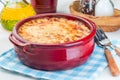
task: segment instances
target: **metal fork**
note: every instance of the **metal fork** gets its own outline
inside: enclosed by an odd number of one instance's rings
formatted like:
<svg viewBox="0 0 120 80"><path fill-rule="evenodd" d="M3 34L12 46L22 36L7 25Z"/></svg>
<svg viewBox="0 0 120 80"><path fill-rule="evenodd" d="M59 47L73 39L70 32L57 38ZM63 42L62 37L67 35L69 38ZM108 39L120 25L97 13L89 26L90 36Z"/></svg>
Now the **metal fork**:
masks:
<svg viewBox="0 0 120 80"><path fill-rule="evenodd" d="M113 45L104 32L100 27L97 31L99 33L98 35L99 37L100 35L99 34L102 34L101 35L102 36L98 38L100 38L100 41L98 42L103 43L104 43L104 45L108 46L115 50L118 56L119 55L120 57L120 50L117 46ZM101 45L102 45L103 44L101 44Z"/></svg>
<svg viewBox="0 0 120 80"><path fill-rule="evenodd" d="M104 52L106 56L107 62L108 60L108 65L112 75L115 76L116 76L120 75L120 71L111 53L109 49L108 50L108 46L109 46L113 45L111 43L105 34L102 29L97 29L97 31L95 37L95 42L96 42L98 46L100 46L104 48Z"/></svg>

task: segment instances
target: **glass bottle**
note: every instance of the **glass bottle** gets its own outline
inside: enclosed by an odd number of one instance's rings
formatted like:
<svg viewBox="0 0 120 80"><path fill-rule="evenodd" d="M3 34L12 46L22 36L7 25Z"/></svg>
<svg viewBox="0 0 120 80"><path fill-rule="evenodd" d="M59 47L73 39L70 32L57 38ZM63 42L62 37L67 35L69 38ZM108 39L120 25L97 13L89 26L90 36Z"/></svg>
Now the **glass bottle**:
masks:
<svg viewBox="0 0 120 80"><path fill-rule="evenodd" d="M1 1L3 0L0 0L0 2L4 4L4 8L2 10L0 14L0 18L2 26L6 29L10 31L14 30L13 29L13 28L17 22L23 19L31 16L36 15L36 14L32 6L25 0L7 0L4 2Z"/></svg>

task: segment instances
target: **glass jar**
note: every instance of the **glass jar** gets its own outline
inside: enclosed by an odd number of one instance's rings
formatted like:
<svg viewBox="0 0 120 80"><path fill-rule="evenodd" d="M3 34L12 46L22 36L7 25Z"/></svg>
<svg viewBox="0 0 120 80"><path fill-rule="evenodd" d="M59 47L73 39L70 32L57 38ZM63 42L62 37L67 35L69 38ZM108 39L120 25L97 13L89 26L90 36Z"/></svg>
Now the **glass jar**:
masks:
<svg viewBox="0 0 120 80"><path fill-rule="evenodd" d="M114 14L114 5L112 1L110 0L97 0L95 7L95 16L113 16Z"/></svg>
<svg viewBox="0 0 120 80"><path fill-rule="evenodd" d="M31 3L35 10L37 14L46 13L55 13L57 8L57 0L30 0Z"/></svg>
<svg viewBox="0 0 120 80"><path fill-rule="evenodd" d="M7 1L5 3L0 0L0 3L1 1L4 5L4 8L2 10L0 14L0 18L2 26L6 29L10 31L12 31L14 27L17 22L23 19L31 16L36 15L36 14L32 6L25 0L7 0L9 1L5 0Z"/></svg>

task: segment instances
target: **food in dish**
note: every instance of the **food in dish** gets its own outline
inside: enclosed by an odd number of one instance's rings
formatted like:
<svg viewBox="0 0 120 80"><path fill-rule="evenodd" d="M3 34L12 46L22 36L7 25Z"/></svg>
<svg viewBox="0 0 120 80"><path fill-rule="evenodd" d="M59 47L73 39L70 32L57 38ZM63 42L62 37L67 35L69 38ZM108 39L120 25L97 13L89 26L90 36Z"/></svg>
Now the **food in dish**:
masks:
<svg viewBox="0 0 120 80"><path fill-rule="evenodd" d="M18 32L21 37L26 40L32 42L42 44L55 44L66 43L76 41L85 37L90 34L90 32L89 28L85 26L82 22L76 20L72 21L74 20L69 20L65 18L58 18L54 17L50 18L44 17L46 18L42 18L34 19L24 23L19 29Z"/></svg>

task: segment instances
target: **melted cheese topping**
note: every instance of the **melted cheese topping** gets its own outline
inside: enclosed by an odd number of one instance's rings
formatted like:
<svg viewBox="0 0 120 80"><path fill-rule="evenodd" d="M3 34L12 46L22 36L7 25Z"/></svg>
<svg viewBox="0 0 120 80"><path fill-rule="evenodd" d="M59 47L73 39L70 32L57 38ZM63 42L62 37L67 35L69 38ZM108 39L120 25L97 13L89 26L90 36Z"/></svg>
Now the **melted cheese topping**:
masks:
<svg viewBox="0 0 120 80"><path fill-rule="evenodd" d="M85 37L90 34L90 30L82 23L78 21L69 20L64 18L58 18L52 17L54 18L46 18L48 17L45 18L35 19L27 22L22 25L19 29L18 32L19 34L22 38L31 42L42 44L55 44L66 43L75 41Z"/></svg>

